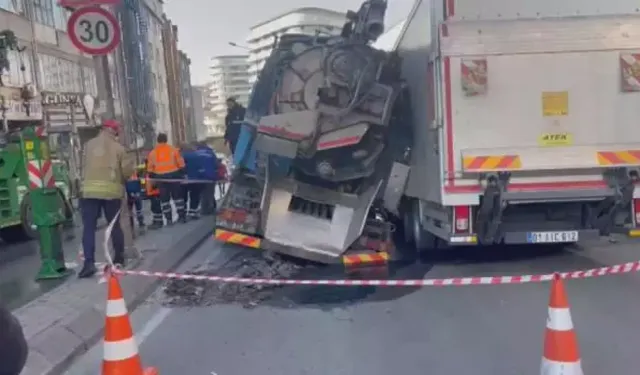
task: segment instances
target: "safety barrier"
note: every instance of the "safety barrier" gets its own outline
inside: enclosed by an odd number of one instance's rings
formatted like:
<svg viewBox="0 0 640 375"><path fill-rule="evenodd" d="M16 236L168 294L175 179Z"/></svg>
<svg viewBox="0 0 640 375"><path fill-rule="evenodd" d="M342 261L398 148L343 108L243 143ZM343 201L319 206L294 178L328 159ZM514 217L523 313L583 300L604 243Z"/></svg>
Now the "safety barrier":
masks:
<svg viewBox="0 0 640 375"><path fill-rule="evenodd" d="M394 287L412 287L486 285L497 285L539 283L552 281L556 277L563 279L582 279L612 275L640 272L640 261L585 270L577 271L532 275L506 276L464 277L449 278L396 280L372 279L342 279L338 280L318 279L280 279L229 277L206 275L197 275L185 273L171 273L137 270L127 270L115 268L108 268L109 272L120 275L125 275L171 279L206 281L228 283L251 284L284 285L310 285L319 286L323 285L336 286L371 286Z"/></svg>
<svg viewBox="0 0 640 375"><path fill-rule="evenodd" d="M577 337L573 325L568 301L562 278L581 278L636 271L640 266L640 261L631 264L560 274L540 275L525 277L477 278L478 283L474 284L474 278L460 278L448 279L392 281L376 280L289 280L205 276L184 274L121 270L109 266L105 268L104 281L108 283L102 375L130 374L135 375L158 375L158 369L150 367L143 367L118 279L119 275L135 275L170 278L260 284L297 285L327 285L344 286L367 285L394 286L475 285L482 284L482 280L487 279L485 284L503 284L552 281L543 345L542 361L540 369L541 375L583 375Z"/></svg>
<svg viewBox="0 0 640 375"><path fill-rule="evenodd" d="M124 373L134 375L158 375L158 369L143 366L135 340L124 298L118 278L125 275L186 280L199 280L229 283L281 285L324 285L340 287L363 286L407 287L444 286L497 285L551 282L551 288L540 369L541 375L582 375L581 358L579 354L578 341L573 325L568 300L562 279L581 279L636 272L640 271L640 261L579 271L545 274L517 276L465 277L434 279L396 280L319 280L228 277L132 270L126 270L115 267L108 253L107 241L117 220L117 215L107 228L104 245L105 254L108 264L104 269L101 281L108 283L102 375L116 375Z"/></svg>

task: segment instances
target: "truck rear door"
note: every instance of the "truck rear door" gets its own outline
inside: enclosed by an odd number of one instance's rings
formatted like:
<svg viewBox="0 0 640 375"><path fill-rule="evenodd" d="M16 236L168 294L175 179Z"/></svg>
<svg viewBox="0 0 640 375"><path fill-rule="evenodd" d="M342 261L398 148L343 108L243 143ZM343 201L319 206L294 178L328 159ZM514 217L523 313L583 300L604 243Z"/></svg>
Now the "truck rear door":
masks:
<svg viewBox="0 0 640 375"><path fill-rule="evenodd" d="M624 11L625 0L618 0L609 15L596 15L581 17L550 17L546 19L520 19L516 16L517 6L504 7L506 20L493 17L470 0L451 0L459 13L443 22L440 32L440 50L442 57L445 140L445 170L451 186L477 185L477 174L500 170L512 172L511 183L543 187L549 183L601 183L604 168L640 166L640 104L640 16L615 14ZM541 0L537 10L543 15L545 5L551 7L547 0ZM505 1L491 0L496 7ZM520 12L534 12L525 6ZM517 0L508 3L525 4Z"/></svg>

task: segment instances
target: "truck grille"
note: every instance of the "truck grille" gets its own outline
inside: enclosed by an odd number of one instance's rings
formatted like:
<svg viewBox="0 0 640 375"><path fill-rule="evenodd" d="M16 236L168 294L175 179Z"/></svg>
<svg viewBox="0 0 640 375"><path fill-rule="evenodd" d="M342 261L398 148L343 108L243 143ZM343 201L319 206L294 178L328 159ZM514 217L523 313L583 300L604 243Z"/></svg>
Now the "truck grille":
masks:
<svg viewBox="0 0 640 375"><path fill-rule="evenodd" d="M310 201L299 197L293 196L289 204L288 208L290 212L295 212L304 214L319 218L328 220L332 220L333 215L335 207L336 206L332 205Z"/></svg>

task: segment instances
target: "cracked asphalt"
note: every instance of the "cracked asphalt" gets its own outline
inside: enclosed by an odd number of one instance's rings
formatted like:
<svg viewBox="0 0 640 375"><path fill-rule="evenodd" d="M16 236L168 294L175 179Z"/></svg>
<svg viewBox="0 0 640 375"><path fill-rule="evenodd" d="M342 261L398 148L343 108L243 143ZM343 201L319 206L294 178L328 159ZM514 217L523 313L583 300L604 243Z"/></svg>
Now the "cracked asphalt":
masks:
<svg viewBox="0 0 640 375"><path fill-rule="evenodd" d="M201 282L169 282L131 315L144 364L158 367L161 374L193 374L240 375L258 373L265 375L300 374L310 375L367 374L440 375L459 374L488 375L516 375L539 372L549 290L549 284L432 287L418 288L291 286L276 288L242 287ZM636 297L640 281L638 275L632 274L571 281L566 283L580 345L584 372L592 374L634 374L640 338L638 334L640 303ZM605 241L560 250L526 247L456 250L436 259L423 260L411 265L394 265L386 276L394 279L536 274L592 268L638 260L638 241L624 239L616 245ZM271 273L274 277L314 278L345 278L343 271L336 268L284 263L266 266L258 251L217 244L209 239L178 270L207 274L257 276ZM95 374L101 362L101 345L97 345L69 368L68 375Z"/></svg>

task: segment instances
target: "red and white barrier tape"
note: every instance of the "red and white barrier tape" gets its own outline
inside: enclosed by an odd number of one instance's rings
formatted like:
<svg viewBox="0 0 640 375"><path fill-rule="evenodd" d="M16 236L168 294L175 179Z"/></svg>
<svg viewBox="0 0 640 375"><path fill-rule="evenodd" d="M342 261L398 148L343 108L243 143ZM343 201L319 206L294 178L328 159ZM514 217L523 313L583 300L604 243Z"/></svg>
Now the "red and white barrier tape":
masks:
<svg viewBox="0 0 640 375"><path fill-rule="evenodd" d="M230 181L226 178L214 181L210 180L198 179L172 179L152 178L148 178L146 179L155 182L181 183L184 184L213 184L226 183Z"/></svg>
<svg viewBox="0 0 640 375"><path fill-rule="evenodd" d="M538 283L550 281L557 275L564 279L581 279L636 272L640 272L640 261L579 271L534 275L508 276L466 277L435 279L391 280L306 280L229 277L172 273L116 269L111 270L114 274L150 277L169 279L207 281L227 283L281 285L367 286L403 287L446 286L491 285Z"/></svg>

